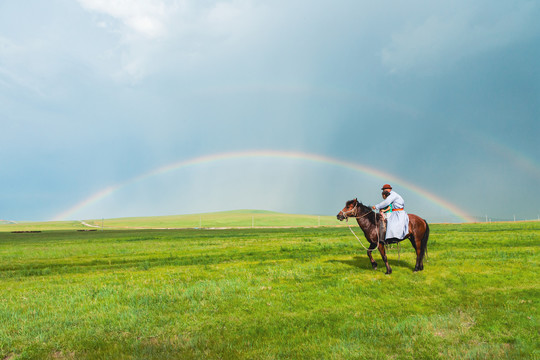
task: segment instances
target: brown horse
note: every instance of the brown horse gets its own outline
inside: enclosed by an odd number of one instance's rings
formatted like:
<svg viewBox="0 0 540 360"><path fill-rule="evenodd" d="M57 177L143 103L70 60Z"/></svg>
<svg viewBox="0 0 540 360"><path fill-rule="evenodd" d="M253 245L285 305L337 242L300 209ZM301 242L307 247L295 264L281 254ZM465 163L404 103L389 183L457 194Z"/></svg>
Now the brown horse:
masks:
<svg viewBox="0 0 540 360"><path fill-rule="evenodd" d="M370 245L367 253L371 262L373 270L377 269L377 264L373 258L371 252L378 248L387 270L386 274L391 274L392 270L388 263L384 245L386 244L384 230L379 226L383 220L381 214L373 212L372 208L364 205L356 199L347 202L344 208L337 214L337 219L341 221L350 217L354 217L357 221ZM409 218L409 231L406 237L410 240L413 247L416 251L417 257L414 272L423 270L423 261L424 255L427 250L427 244L429 236L429 227L426 221L418 216L413 214L408 214ZM405 240L401 239L397 241Z"/></svg>

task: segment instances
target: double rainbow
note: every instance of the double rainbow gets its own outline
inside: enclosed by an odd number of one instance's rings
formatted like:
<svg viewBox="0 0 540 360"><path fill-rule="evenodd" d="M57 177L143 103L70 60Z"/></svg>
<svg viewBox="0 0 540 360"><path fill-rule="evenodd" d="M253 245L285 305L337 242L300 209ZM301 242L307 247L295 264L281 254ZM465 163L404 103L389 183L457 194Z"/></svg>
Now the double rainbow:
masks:
<svg viewBox="0 0 540 360"><path fill-rule="evenodd" d="M235 159L263 158L284 159L291 159L314 162L336 166L355 171L377 178L386 183L396 184L411 191L446 210L465 222L474 222L473 218L455 205L415 185L395 176L385 172L359 164L330 157L320 155L301 152L290 152L270 150L256 150L254 151L244 151L213 154L176 162L157 168L127 180L127 181L103 189L97 192L65 211L54 217L54 221L64 220L69 219L86 207L96 203L111 195L126 186L149 178L192 166Z"/></svg>

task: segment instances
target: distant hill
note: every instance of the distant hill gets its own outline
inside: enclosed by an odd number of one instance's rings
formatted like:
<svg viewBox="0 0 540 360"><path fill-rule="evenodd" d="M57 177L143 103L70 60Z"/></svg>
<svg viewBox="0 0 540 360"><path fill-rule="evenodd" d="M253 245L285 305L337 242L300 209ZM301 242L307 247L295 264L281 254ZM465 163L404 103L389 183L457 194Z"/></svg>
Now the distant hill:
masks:
<svg viewBox="0 0 540 360"><path fill-rule="evenodd" d="M242 227L279 227L332 226L340 224L334 216L303 215L295 214L287 214L263 210L252 210L244 209L240 210L196 214L144 217L119 218L113 219L106 219L102 222L104 227L151 228L210 228L233 227L237 228ZM101 219L95 220L86 220L87 224L101 226Z"/></svg>
<svg viewBox="0 0 540 360"><path fill-rule="evenodd" d="M326 216L278 213L273 211L243 209L239 210L183 215L115 218L109 219L86 219L78 221L23 222L16 224L5 224L0 231L31 230L67 230L100 229L103 225L104 229L147 229L204 228L231 228L296 227L336 226L344 223L338 222L335 216Z"/></svg>
<svg viewBox="0 0 540 360"><path fill-rule="evenodd" d="M9 220L0 220L0 225L7 224L17 224L17 222Z"/></svg>

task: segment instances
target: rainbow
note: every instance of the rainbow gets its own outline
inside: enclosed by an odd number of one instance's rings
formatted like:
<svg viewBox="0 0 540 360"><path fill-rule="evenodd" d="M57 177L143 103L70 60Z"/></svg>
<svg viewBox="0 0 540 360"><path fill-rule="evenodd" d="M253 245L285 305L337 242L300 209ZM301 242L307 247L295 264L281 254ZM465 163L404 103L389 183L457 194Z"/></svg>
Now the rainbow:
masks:
<svg viewBox="0 0 540 360"><path fill-rule="evenodd" d="M98 191L69 209L54 217L53 221L58 221L68 219L81 210L90 205L96 203L113 194L120 189L126 186L146 179L152 177L164 174L180 169L203 164L235 159L264 158L292 159L297 160L308 161L336 166L360 172L379 179L384 182L396 184L411 191L433 203L447 210L457 217L465 222L475 222L473 218L455 205L415 185L388 173L363 165L326 156L301 152L291 152L271 150L257 150L253 151L243 151L214 154L197 157L190 159L176 162L157 168L118 184Z"/></svg>

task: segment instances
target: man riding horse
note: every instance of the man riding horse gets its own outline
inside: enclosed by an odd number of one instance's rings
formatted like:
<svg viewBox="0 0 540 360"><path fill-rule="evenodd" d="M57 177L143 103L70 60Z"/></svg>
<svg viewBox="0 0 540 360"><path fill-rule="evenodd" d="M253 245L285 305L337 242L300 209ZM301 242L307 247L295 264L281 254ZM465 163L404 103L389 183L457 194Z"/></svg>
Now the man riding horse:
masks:
<svg viewBox="0 0 540 360"><path fill-rule="evenodd" d="M386 274L391 274L392 270L388 262L385 247L385 243L393 243L408 238L416 252L416 264L413 271L418 271L423 270L423 259L427 249L427 244L429 237L429 228L428 224L425 220L414 214L407 214L404 209L404 200L400 195L393 191L391 185L385 184L382 189L384 193L385 200L378 204L372 207L367 206L355 199L347 201L344 208L337 215L337 219L341 221L350 218L355 218L359 226L363 231L366 239L370 244L367 254L371 263L373 269L377 269L377 264L373 258L372 253L377 247L387 269ZM381 233L379 225L383 217L374 211L384 209L390 205L393 207L392 212L387 212L388 220L386 235L384 243L379 236Z"/></svg>
<svg viewBox="0 0 540 360"><path fill-rule="evenodd" d="M399 194L392 190L392 188L388 183L382 186L384 200L371 208L374 210L379 211L391 205L392 207L392 211L387 213L387 218L386 235L385 237L386 243L394 243L403 240L407 235L409 231L409 217L404 208L404 200Z"/></svg>

